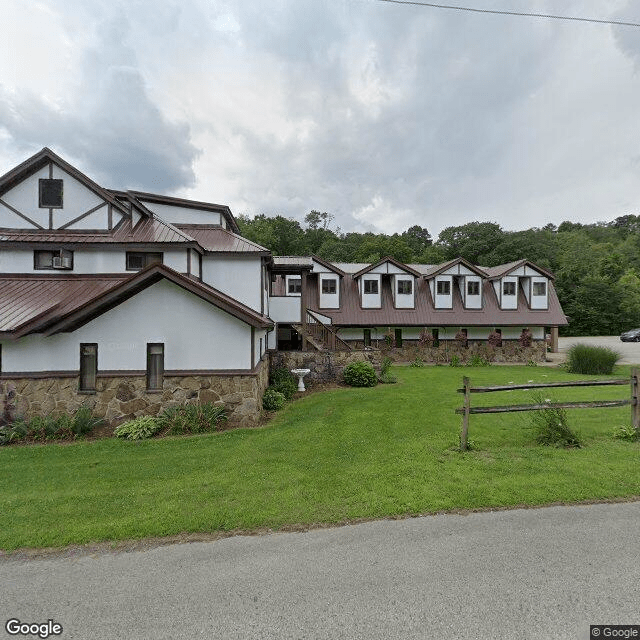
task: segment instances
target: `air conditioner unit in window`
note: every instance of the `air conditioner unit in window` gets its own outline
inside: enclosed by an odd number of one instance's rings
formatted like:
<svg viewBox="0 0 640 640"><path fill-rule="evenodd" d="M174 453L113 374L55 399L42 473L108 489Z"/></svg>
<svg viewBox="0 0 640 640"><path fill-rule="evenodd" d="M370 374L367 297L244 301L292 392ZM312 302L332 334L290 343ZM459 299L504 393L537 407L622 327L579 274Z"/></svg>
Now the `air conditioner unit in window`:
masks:
<svg viewBox="0 0 640 640"><path fill-rule="evenodd" d="M52 267L55 268L59 268L57 269L63 268L63 258L58 256L54 256L52 260Z"/></svg>
<svg viewBox="0 0 640 640"><path fill-rule="evenodd" d="M62 260L62 268L69 269L73 268L72 267L72 259L69 257L63 257Z"/></svg>

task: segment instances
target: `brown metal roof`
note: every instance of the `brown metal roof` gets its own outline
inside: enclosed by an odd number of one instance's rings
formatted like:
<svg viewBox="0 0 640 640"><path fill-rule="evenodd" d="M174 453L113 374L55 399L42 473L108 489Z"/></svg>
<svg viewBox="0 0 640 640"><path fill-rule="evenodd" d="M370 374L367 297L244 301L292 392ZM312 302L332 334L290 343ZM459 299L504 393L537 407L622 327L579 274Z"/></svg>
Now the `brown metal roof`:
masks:
<svg viewBox="0 0 640 640"><path fill-rule="evenodd" d="M31 326L42 323L54 316L58 317L77 309L108 290L120 284L131 276L123 274L116 276L43 275L31 276L0 275L0 332L15 332L26 333Z"/></svg>
<svg viewBox="0 0 640 640"><path fill-rule="evenodd" d="M263 328L273 326L269 319L225 294L205 284L182 275L163 265L156 264L132 275L124 274L100 276L90 275L41 276L21 275L0 275L0 335L5 334L15 339L29 333L43 332L47 335L64 331L74 330L160 280L165 278L252 326Z"/></svg>
<svg viewBox="0 0 640 640"><path fill-rule="evenodd" d="M133 227L130 219L124 219L112 231L32 230L14 230L8 229L0 230L0 241L12 243L85 244L103 244L116 243L120 244L137 243L195 243L194 239L184 232L155 216L154 218L143 218Z"/></svg>
<svg viewBox="0 0 640 640"><path fill-rule="evenodd" d="M569 324L562 310L553 286L549 285L549 310L533 310L528 307L523 291L519 291L518 310L501 310L493 288L488 282L483 288L483 306L481 310L465 309L459 291L454 287L453 309L435 309L428 281L419 279L416 283L415 299L416 305L415 309L398 309L394 308L389 280L383 279L382 288L382 309L363 309L360 304L360 294L355 280L346 278L341 281L341 306L340 310L322 309L318 308L318 287L316 278L309 278L307 299L312 310L332 318L332 323L339 326L436 326L556 326Z"/></svg>
<svg viewBox="0 0 640 640"><path fill-rule="evenodd" d="M175 226L195 240L204 250L209 252L234 253L257 253L267 255L271 255L269 250L220 226L198 225L179 225Z"/></svg>

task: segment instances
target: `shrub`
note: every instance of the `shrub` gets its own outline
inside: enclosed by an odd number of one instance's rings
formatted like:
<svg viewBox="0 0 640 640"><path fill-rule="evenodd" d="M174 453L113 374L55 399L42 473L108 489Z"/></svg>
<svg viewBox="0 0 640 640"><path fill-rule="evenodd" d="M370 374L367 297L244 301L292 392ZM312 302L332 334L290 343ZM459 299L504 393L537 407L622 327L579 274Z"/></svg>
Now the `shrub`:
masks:
<svg viewBox="0 0 640 640"><path fill-rule="evenodd" d="M294 375L287 368L278 368L273 371L270 377L270 387L276 391L282 393L288 401L294 396L298 389L298 382Z"/></svg>
<svg viewBox="0 0 640 640"><path fill-rule="evenodd" d="M194 434L223 429L221 423L227 420L225 408L211 403L205 403L200 405L194 404L186 404L170 408L164 411L158 418L160 424L160 428L167 429L170 434L175 435Z"/></svg>
<svg viewBox="0 0 640 640"><path fill-rule="evenodd" d="M568 426L566 410L561 408L550 407L543 409L533 411L531 417L531 425L533 429L537 443L547 446L581 448L581 443L579 437ZM533 394L533 400L535 404L549 404L551 400L543 397L539 394Z"/></svg>
<svg viewBox="0 0 640 640"><path fill-rule="evenodd" d="M382 357L381 366L381 375L384 376L388 374L393 363L392 359L387 356Z"/></svg>
<svg viewBox="0 0 640 640"><path fill-rule="evenodd" d="M462 347L466 348L468 345L468 336L466 332L462 330L459 330L455 335L455 341Z"/></svg>
<svg viewBox="0 0 640 640"><path fill-rule="evenodd" d="M461 362L459 356L455 354L453 354L450 359L449 366L453 367L457 367L461 366Z"/></svg>
<svg viewBox="0 0 640 640"><path fill-rule="evenodd" d="M490 366L490 361L482 356L478 354L474 354L468 361L467 366L473 367Z"/></svg>
<svg viewBox="0 0 640 640"><path fill-rule="evenodd" d="M265 392L262 399L264 409L270 411L276 411L281 409L284 405L286 401L284 394L278 391L271 387L269 387Z"/></svg>
<svg viewBox="0 0 640 640"><path fill-rule="evenodd" d="M488 344L493 347L502 347L502 334L494 330L489 335L487 339Z"/></svg>
<svg viewBox="0 0 640 640"><path fill-rule="evenodd" d="M27 424L23 420L19 420L10 424L0 427L0 446L9 444L12 442L21 440L25 438L27 434L28 428Z"/></svg>
<svg viewBox="0 0 640 640"><path fill-rule="evenodd" d="M432 331L428 330L429 329L425 329L420 332L419 337L419 344L424 347L428 347L429 348L435 346L435 339L433 335Z"/></svg>
<svg viewBox="0 0 640 640"><path fill-rule="evenodd" d="M123 423L115 429L114 433L117 437L132 440L137 440L149 438L157 433L162 428L159 420L152 416L142 416L133 420Z"/></svg>
<svg viewBox="0 0 640 640"><path fill-rule="evenodd" d="M521 333L519 337L519 342L521 347L531 347L533 339L532 334L527 328L524 328Z"/></svg>
<svg viewBox="0 0 640 640"><path fill-rule="evenodd" d="M571 373L588 374L595 374L606 375L611 374L616 363L621 357L619 353L606 347L590 346L583 344L575 344L569 350L567 355L566 370Z"/></svg>
<svg viewBox="0 0 640 640"><path fill-rule="evenodd" d="M71 429L76 436L83 435L90 432L96 427L103 424L103 420L93 415L92 411L88 406L83 406L76 411L72 420Z"/></svg>
<svg viewBox="0 0 640 640"><path fill-rule="evenodd" d="M613 434L613 438L629 441L635 441L640 440L640 432L636 431L631 425L622 425L615 428Z"/></svg>
<svg viewBox="0 0 640 640"><path fill-rule="evenodd" d="M424 363L420 357L416 357L415 360L412 361L409 366L411 367L418 368L422 368L424 367Z"/></svg>
<svg viewBox="0 0 640 640"><path fill-rule="evenodd" d="M344 369L343 374L344 381L351 386L358 387L371 387L377 385L377 376L375 370L371 364L367 362L358 362L347 365Z"/></svg>

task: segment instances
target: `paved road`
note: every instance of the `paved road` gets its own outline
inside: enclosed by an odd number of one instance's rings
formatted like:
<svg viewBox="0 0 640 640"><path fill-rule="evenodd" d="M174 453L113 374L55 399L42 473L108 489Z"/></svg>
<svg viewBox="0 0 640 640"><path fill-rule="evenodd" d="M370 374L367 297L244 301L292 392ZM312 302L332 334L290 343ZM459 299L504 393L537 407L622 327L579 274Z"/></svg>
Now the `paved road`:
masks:
<svg viewBox="0 0 640 640"><path fill-rule="evenodd" d="M222 639L426 639L588 639L589 624L640 624L640 535L640 503L628 503L435 516L398 521L381 521L331 529L253 537L236 537L213 542L166 546L143 551L40 560L0 562L2 625L11 616L27 622L53 620L64 625L62 638L153 639L209 638Z"/></svg>
<svg viewBox="0 0 640 640"><path fill-rule="evenodd" d="M640 363L640 343L621 342L618 336L602 336L590 337L559 337L559 353L564 354L574 344L578 343L596 346L602 346L610 348L622 354L620 364L636 364Z"/></svg>

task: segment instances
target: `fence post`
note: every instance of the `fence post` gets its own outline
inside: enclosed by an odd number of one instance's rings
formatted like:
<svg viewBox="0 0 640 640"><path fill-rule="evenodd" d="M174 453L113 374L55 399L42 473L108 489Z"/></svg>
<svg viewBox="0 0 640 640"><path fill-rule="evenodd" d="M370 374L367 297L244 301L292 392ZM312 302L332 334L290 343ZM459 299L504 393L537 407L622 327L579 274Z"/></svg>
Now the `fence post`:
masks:
<svg viewBox="0 0 640 640"><path fill-rule="evenodd" d="M640 430L640 405L638 387L639 382L638 377L639 370L635 366L631 370L631 415L632 425L637 434Z"/></svg>
<svg viewBox="0 0 640 640"><path fill-rule="evenodd" d="M463 377L464 395L464 408L462 428L460 443L460 449L465 452L468 448L468 435L469 419L470 397L470 380L467 376Z"/></svg>

